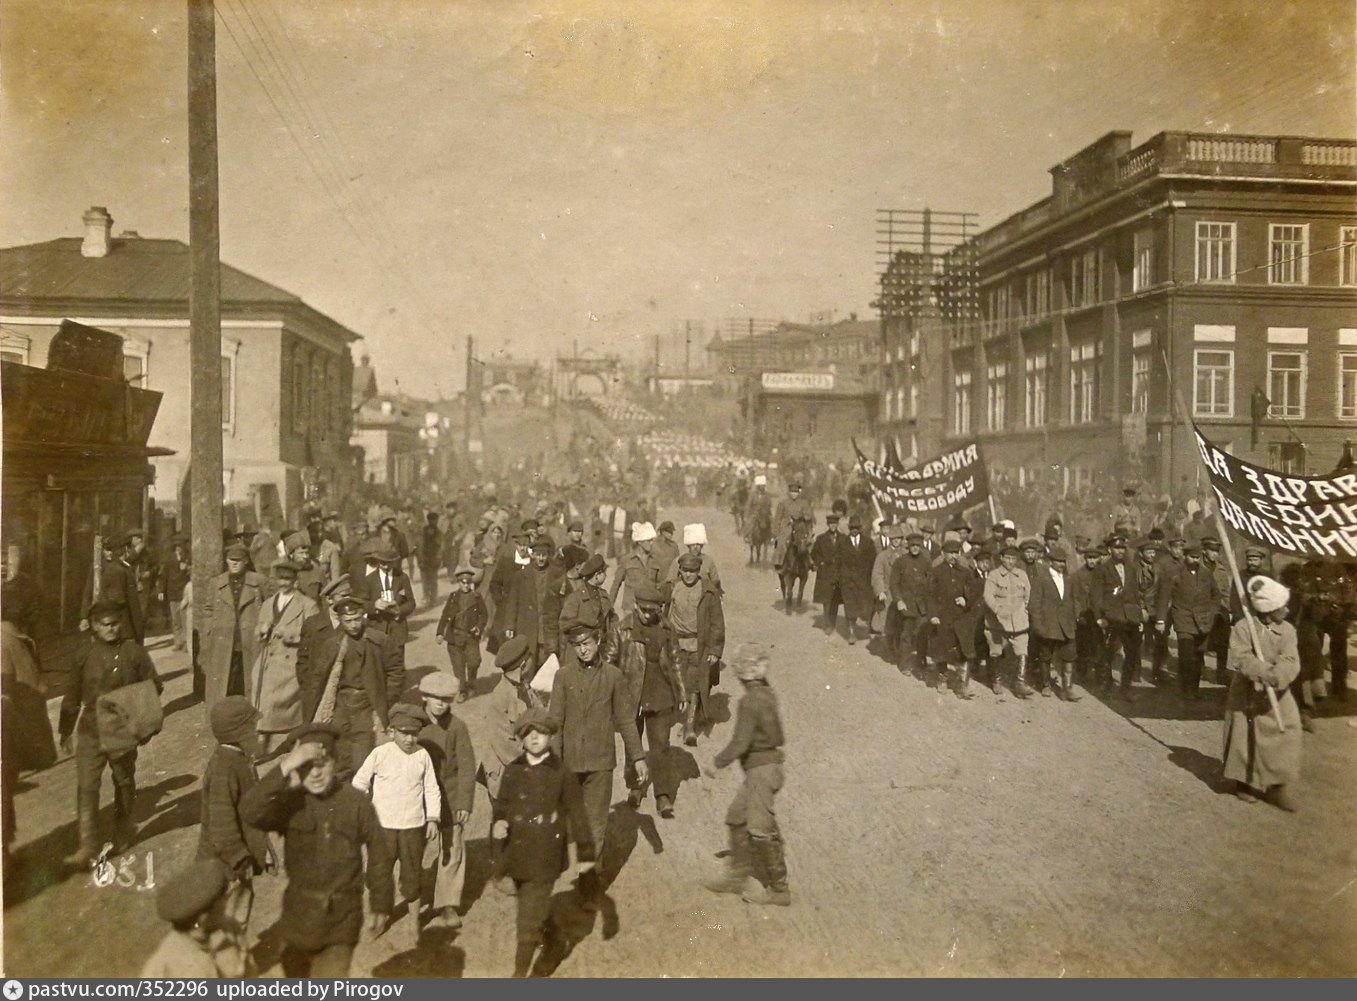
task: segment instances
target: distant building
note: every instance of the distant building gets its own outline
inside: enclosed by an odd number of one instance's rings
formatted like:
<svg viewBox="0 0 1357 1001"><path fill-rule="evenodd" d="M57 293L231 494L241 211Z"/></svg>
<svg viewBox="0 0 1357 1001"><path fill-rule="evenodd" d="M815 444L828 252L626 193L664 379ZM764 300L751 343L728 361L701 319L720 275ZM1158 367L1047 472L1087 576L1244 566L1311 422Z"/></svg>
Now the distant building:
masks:
<svg viewBox="0 0 1357 1001"><path fill-rule="evenodd" d="M822 462L841 462L852 455L850 438L862 443L876 434L877 393L865 386L856 372L828 369L763 373L748 378L739 406L746 431L744 444L749 454L766 459L779 455L811 456Z"/></svg>
<svg viewBox="0 0 1357 1001"><path fill-rule="evenodd" d="M854 313L847 320L814 324L782 322L763 332L742 333L738 330L724 338L718 333L707 345L706 351L719 384L729 392L742 392L750 377L756 377L767 371L786 371L802 369L820 369L832 365L870 384L878 370L880 326L876 321L860 321Z"/></svg>
<svg viewBox="0 0 1357 1001"><path fill-rule="evenodd" d="M544 390L542 369L536 361L506 358L481 359L481 387L482 402L491 405L523 405L528 402L538 402Z"/></svg>
<svg viewBox="0 0 1357 1001"><path fill-rule="evenodd" d="M425 421L425 404L395 396L376 393L357 409L354 418L353 444L361 449L363 454L363 476L366 483L386 485L399 492L410 491L418 486L425 446L420 433Z"/></svg>
<svg viewBox="0 0 1357 1001"><path fill-rule="evenodd" d="M142 238L133 233L111 236L113 220L105 208L95 206L84 214L85 235L0 250L0 354L6 360L42 368L61 320L69 318L111 331L122 338L123 372L129 384L164 394L149 446L174 453L154 457L153 501L165 512L178 512L191 457L189 378L189 247L180 241ZM348 347L359 335L311 307L295 295L223 263L221 281L224 497L227 502L256 503L261 496L277 497L281 518L291 519L305 499L341 498L352 486L349 442L353 368Z"/></svg>
<svg viewBox="0 0 1357 1001"><path fill-rule="evenodd" d="M576 354L556 357L554 369L554 389L557 399L572 399L583 396L604 396L616 393L624 380L624 369L620 357L614 354L598 355L588 348Z"/></svg>
<svg viewBox="0 0 1357 1001"><path fill-rule="evenodd" d="M916 435L919 454L930 453L977 434L992 465L1021 483L1056 475L1066 488L1087 485L1102 477L1143 480L1161 490L1195 490L1201 466L1189 431L1174 406L1177 393L1203 431L1233 453L1275 469L1309 474L1333 468L1344 440L1357 434L1357 141L1297 137L1165 132L1134 148L1129 132L1112 132L1052 169L1052 194L977 236L966 249L975 256L979 302L975 313L934 311L886 338L882 417L889 433ZM908 295L912 269L915 294L927 299L948 263L904 259L891 271L892 295ZM1253 447L1251 406L1256 393L1272 404Z"/></svg>

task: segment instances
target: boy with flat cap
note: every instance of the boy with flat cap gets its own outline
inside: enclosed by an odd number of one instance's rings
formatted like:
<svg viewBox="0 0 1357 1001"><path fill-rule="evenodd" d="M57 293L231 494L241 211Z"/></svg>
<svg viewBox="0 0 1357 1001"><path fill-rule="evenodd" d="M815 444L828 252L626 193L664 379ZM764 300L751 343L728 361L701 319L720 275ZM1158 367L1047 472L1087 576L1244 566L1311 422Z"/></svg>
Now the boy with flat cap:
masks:
<svg viewBox="0 0 1357 1001"><path fill-rule="evenodd" d="M138 749L107 751L101 739L96 707L102 697L127 686L150 680L159 694L163 687L150 657L137 641L120 636L124 610L112 602L98 601L89 609L89 619L94 636L91 642L78 648L71 667L70 682L62 699L59 722L60 749L64 756L75 755L79 848L67 861L80 868L93 862L99 851L98 813L102 776L106 765L111 773L114 787L115 849L123 851L131 844L135 830L133 812L136 790L136 765Z"/></svg>
<svg viewBox="0 0 1357 1001"><path fill-rule="evenodd" d="M222 906L227 893L228 881L224 870L213 861L198 859L163 882L156 894L156 909L159 917L171 925L171 929L141 970L140 977L157 979L176 978L196 979L243 976L245 972L244 955L221 929Z"/></svg>
<svg viewBox="0 0 1357 1001"><path fill-rule="evenodd" d="M517 900L517 939L513 976L548 976L564 957L568 942L551 917L551 896L556 880L567 867L567 834L575 835L580 873L593 873L597 853L577 776L551 751L551 739L558 727L545 711L537 707L525 713L515 726L515 738L521 741L522 753L506 767L501 788L501 803L491 831L496 857L494 877L511 880Z"/></svg>
<svg viewBox="0 0 1357 1001"><path fill-rule="evenodd" d="M340 733L331 723L310 723L295 730L276 770L270 771L242 797L241 813L247 824L283 834L287 877L278 929L284 943L282 966L287 977L341 978L349 976L352 955L360 937L363 921L364 848L367 852L369 888L374 890L376 862L382 858L382 831L371 801L338 777L336 755Z"/></svg>
<svg viewBox="0 0 1357 1001"><path fill-rule="evenodd" d="M465 828L472 810L477 765L470 735L466 725L451 709L461 689L459 679L445 672L433 671L421 678L419 689L430 722L419 733L420 743L432 759L442 796L438 837L426 843L424 859L425 874L421 902L431 908L432 917L442 917L446 927L453 929L461 926L460 914L465 876Z"/></svg>
<svg viewBox="0 0 1357 1001"><path fill-rule="evenodd" d="M436 630L437 639L446 644L451 668L459 684L457 701L465 702L475 685L481 659L480 640L488 621L488 612L483 597L475 588L475 569L464 563L455 569L453 589L446 602Z"/></svg>
<svg viewBox="0 0 1357 1001"><path fill-rule="evenodd" d="M488 697L486 711L489 753L481 755L481 764L476 777L485 785L491 805L492 818L500 815L502 782L506 769L523 752L516 730L519 719L533 707L544 708L540 698L528 685L530 648L526 638L521 636L508 639L495 655L495 665L502 673L502 677ZM513 882L507 878L495 879L493 885L503 893L513 894ZM492 869L497 858L497 842L491 839Z"/></svg>

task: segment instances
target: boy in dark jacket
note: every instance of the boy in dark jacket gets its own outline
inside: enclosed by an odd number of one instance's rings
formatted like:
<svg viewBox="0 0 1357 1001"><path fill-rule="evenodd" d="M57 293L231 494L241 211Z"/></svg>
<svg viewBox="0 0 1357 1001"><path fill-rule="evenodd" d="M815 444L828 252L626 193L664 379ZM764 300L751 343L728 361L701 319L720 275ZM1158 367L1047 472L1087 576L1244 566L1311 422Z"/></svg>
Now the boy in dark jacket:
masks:
<svg viewBox="0 0 1357 1001"><path fill-rule="evenodd" d="M419 733L420 742L432 759L442 796L442 810L439 820L438 836L426 843L421 901L432 908L431 918L441 917L447 929L459 928L462 922L458 909L461 905L465 878L465 852L464 831L472 810L477 764L470 735L465 723L452 712L452 706L462 689L458 679L446 672L432 671L420 679L419 690L430 721Z"/></svg>
<svg viewBox="0 0 1357 1001"><path fill-rule="evenodd" d="M211 729L218 743L205 767L202 780L200 837L196 858L219 862L229 881L222 906L222 930L231 938L241 957L248 955L248 925L254 897L253 877L273 865L266 833L247 824L239 814L243 796L258 783L253 763L261 746L255 726L260 714L244 696L227 696L215 703L209 713Z"/></svg>
<svg viewBox="0 0 1357 1001"><path fill-rule="evenodd" d="M439 622L436 634L439 640L447 644L451 669L461 686L456 701L465 702L474 687L480 662L480 640L489 618L483 596L474 589L475 569L466 564L456 568L454 589L447 600Z"/></svg>
<svg viewBox="0 0 1357 1001"><path fill-rule="evenodd" d="M580 873L593 873L596 857L579 782L550 749L550 738L557 728L544 710L536 707L524 713L515 730L525 749L522 756L506 767L500 790L500 816L492 826L492 837L500 846L500 867L515 883L517 904L517 944L514 977L549 975L564 957L567 943L564 934L551 919L551 896L554 883L567 866L567 829L575 834ZM533 959L540 945L543 949L534 966Z"/></svg>
<svg viewBox="0 0 1357 1001"><path fill-rule="evenodd" d="M703 771L709 777L715 777L715 771L739 759L745 774L744 784L729 807L726 819L730 840L727 871L718 879L706 883L706 888L719 893L742 893L742 899L749 903L789 906L791 901L782 842L774 810L774 797L783 784L783 734L776 696L766 679L768 661L763 654L747 654L735 666L736 675L746 690L738 706L735 727L730 742Z"/></svg>

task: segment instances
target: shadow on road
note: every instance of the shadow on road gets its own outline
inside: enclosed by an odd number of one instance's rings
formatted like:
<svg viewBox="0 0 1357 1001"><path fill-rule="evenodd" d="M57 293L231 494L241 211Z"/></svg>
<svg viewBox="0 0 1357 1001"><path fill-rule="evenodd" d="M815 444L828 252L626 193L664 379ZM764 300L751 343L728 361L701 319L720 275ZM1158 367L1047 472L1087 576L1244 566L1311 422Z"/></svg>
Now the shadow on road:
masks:
<svg viewBox="0 0 1357 1001"><path fill-rule="evenodd" d="M395 954L372 968L372 976L380 978L462 978L465 966L465 950L452 944L458 934L455 930L435 927L422 931L416 948Z"/></svg>

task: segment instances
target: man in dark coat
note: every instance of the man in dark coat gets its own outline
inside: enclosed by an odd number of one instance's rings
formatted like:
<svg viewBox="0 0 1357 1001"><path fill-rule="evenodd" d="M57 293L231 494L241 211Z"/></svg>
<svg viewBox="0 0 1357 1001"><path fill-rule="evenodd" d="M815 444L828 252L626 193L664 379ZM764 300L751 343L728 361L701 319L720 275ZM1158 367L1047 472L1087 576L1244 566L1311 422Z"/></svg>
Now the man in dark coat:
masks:
<svg viewBox="0 0 1357 1001"><path fill-rule="evenodd" d="M433 605L438 599L438 581L439 563L443 548L443 533L439 525L439 512L430 510L426 515L426 521L423 527L416 559L420 574L423 600L426 605Z"/></svg>
<svg viewBox="0 0 1357 1001"><path fill-rule="evenodd" d="M847 556L846 538L838 531L839 515L832 513L826 516L826 530L815 539L811 551L811 565L816 575L813 591L812 600L823 606L826 619L826 632L832 635L836 631L839 604L845 604L841 583L842 565Z"/></svg>
<svg viewBox="0 0 1357 1001"><path fill-rule="evenodd" d="M848 624L848 644L853 645L856 641L856 626L858 619L866 620L870 630L870 622L875 603L875 595L872 588L872 573L878 549L868 534L864 533L861 518L854 516L849 519L849 533L845 543L844 555L840 570L840 582Z"/></svg>
<svg viewBox="0 0 1357 1001"><path fill-rule="evenodd" d="M336 600L330 611L311 616L304 622L297 657L297 675L300 688L303 720L335 725L339 736L340 766L350 771L356 770L375 745L374 725L385 729L388 723L388 707L400 699L404 669L389 638L368 626L363 602L352 596ZM338 621L338 628L332 627L331 612Z"/></svg>
<svg viewBox="0 0 1357 1001"><path fill-rule="evenodd" d="M400 570L401 557L395 549L387 545L375 549L370 558L375 567L366 574L356 595L367 604L369 620L388 638L403 671L404 667L405 647L409 635L408 618L417 608L412 584L408 575ZM396 702L403 687L403 677L394 692L389 692L391 703Z"/></svg>
<svg viewBox="0 0 1357 1001"><path fill-rule="evenodd" d="M277 930L285 944L281 961L287 977L348 978L353 951L359 941L363 919L364 847L369 860L381 858L381 829L371 802L338 774L340 734L333 725L312 723L298 728L290 739L292 746L269 773L241 798L241 815L249 825L283 834L287 880ZM384 926L389 915L372 915L375 927ZM375 870L370 860L366 879L371 892Z"/></svg>
<svg viewBox="0 0 1357 1001"><path fill-rule="evenodd" d="M932 572L931 561L923 549L924 535L915 530L906 536L907 549L892 563L889 581L889 594L899 621L899 637L897 645L897 667L902 670L918 669L924 659L924 648L920 642L920 624L927 619L927 600L929 581Z"/></svg>
<svg viewBox="0 0 1357 1001"><path fill-rule="evenodd" d="M503 640L518 635L526 636L533 654L529 672L535 671L550 655L559 653L558 630L562 602L558 601L554 586L561 576L550 566L555 546L548 538L542 538L533 543L531 565L513 576L505 604Z"/></svg>
<svg viewBox="0 0 1357 1001"><path fill-rule="evenodd" d="M493 654L498 651L504 632L508 627L505 615L508 594L515 575L527 568L531 561L531 542L526 532L519 532L512 537L512 545L501 546L487 584L489 599L487 604L492 606L492 622L487 644L487 651Z"/></svg>
<svg viewBox="0 0 1357 1001"><path fill-rule="evenodd" d="M646 583L638 590L634 609L621 624L619 631L619 667L627 687L629 703L635 704L637 735L644 740L657 812L664 818L672 818L680 778L669 759L669 733L676 716L684 716L688 700L682 674L675 659L676 643L672 632L662 619L665 597L655 584ZM643 801L645 790L628 766L629 803L637 809Z"/></svg>
<svg viewBox="0 0 1357 1001"><path fill-rule="evenodd" d="M1172 625L1177 637L1179 666L1178 675L1180 692L1190 698L1197 699L1205 657L1205 648L1221 605L1222 596L1214 574L1201 564L1201 549L1196 545L1182 550L1181 565L1168 578L1160 589L1155 617Z"/></svg>
<svg viewBox="0 0 1357 1001"><path fill-rule="evenodd" d="M1078 626L1076 598L1068 575L1065 549L1052 545L1046 552L1046 564L1038 566L1030 575L1031 593L1029 604L1029 618L1034 640L1033 658L1038 670L1044 673L1058 697L1066 701L1079 701L1079 696L1074 692L1073 681Z"/></svg>
<svg viewBox="0 0 1357 1001"><path fill-rule="evenodd" d="M1087 545L1080 551L1084 564L1068 575L1068 589L1072 596L1076 622L1075 661L1076 673L1087 687L1093 679L1093 675L1101 663L1104 639L1093 602L1093 586L1096 572L1103 557L1102 550Z"/></svg>
<svg viewBox="0 0 1357 1001"><path fill-rule="evenodd" d="M933 664L940 665L945 675L949 666L965 667L968 676L975 663L977 633L983 610L983 581L973 568L961 563L961 542L953 537L943 544L943 562L931 570L928 589L927 608L931 629L928 654ZM931 674L932 665L925 669Z"/></svg>
<svg viewBox="0 0 1357 1001"><path fill-rule="evenodd" d="M696 746L698 729L710 727L711 721L707 711L713 679L724 651L725 627L721 593L715 584L700 577L701 557L691 552L678 558L679 578L669 590L663 619L673 638L672 650L688 696L688 703L684 713L684 742L689 746Z"/></svg>
<svg viewBox="0 0 1357 1001"><path fill-rule="evenodd" d="M1127 559L1127 539L1121 535L1114 535L1108 539L1109 557L1096 571L1093 583L1093 605L1101 628L1107 639L1101 671L1106 684L1110 684L1112 661L1119 647L1124 655L1120 685L1122 696L1128 699L1133 697L1133 681L1140 667L1142 628L1145 618L1143 589L1147 583L1152 596L1155 584L1152 565L1148 576L1142 572L1142 562Z"/></svg>
<svg viewBox="0 0 1357 1001"><path fill-rule="evenodd" d="M98 594L94 593L92 577L87 584L82 604L81 631L90 629L91 608L97 602L110 604L118 609L121 638L143 644L145 636L145 611L139 589L138 570L134 544L143 537L137 531L124 534L113 548L114 559L103 561L100 570Z"/></svg>
<svg viewBox="0 0 1357 1001"><path fill-rule="evenodd" d="M139 643L122 637L120 630L126 608L110 602L95 602L88 611L94 638L77 650L71 669L70 680L62 700L59 721L60 747L63 755L76 755L78 850L68 861L83 868L94 860L99 850L98 819L100 789L105 765L110 769L114 784L115 849L126 850L134 835L133 812L137 748L115 753L104 751L96 716L96 705L101 696L149 679L159 693L163 686L150 659Z"/></svg>

